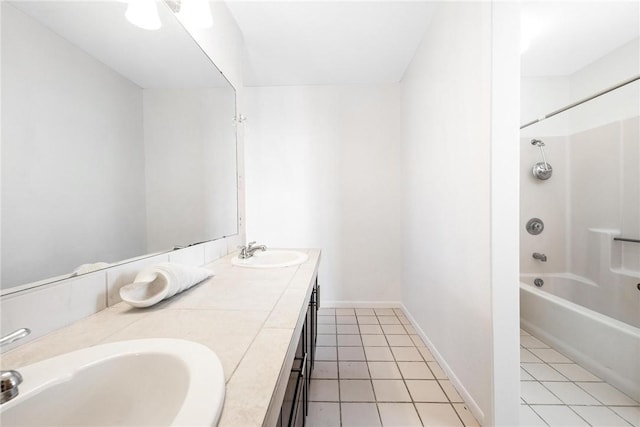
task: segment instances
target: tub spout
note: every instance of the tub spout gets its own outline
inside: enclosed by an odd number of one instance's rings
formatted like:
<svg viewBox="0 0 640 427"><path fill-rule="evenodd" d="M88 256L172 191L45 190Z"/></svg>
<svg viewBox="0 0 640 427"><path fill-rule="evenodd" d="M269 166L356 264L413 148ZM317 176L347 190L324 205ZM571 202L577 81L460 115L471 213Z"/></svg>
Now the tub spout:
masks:
<svg viewBox="0 0 640 427"><path fill-rule="evenodd" d="M547 260L547 256L544 254L538 253L536 252L532 254L532 256L533 258L538 260L542 262L546 262Z"/></svg>

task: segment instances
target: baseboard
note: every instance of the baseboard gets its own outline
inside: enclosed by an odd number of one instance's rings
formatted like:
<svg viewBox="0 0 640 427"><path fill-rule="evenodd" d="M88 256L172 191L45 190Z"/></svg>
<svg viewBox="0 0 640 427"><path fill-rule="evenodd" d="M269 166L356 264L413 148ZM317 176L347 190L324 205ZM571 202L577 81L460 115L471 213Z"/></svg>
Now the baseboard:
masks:
<svg viewBox="0 0 640 427"><path fill-rule="evenodd" d="M412 324L436 360L458 392L471 412L479 423L481 425L485 425L485 417L484 413L466 389L442 356L422 329L418 325L415 319L404 305L400 303L400 307L406 316Z"/></svg>
<svg viewBox="0 0 640 427"><path fill-rule="evenodd" d="M321 301L321 307L328 308L401 308L402 304L398 301L330 301Z"/></svg>

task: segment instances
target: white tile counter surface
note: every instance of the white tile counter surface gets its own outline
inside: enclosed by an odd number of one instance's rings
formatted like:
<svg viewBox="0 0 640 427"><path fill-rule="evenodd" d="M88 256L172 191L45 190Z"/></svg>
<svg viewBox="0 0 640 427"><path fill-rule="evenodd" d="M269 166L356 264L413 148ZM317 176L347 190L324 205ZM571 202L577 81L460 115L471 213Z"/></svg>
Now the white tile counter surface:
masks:
<svg viewBox="0 0 640 427"><path fill-rule="evenodd" d="M307 306L320 257L320 250L308 249L309 259L299 266L270 269L251 269L232 266L230 261L234 253L205 266L213 270L215 276L188 290L150 308L136 309L121 303L3 354L1 358L2 369L14 369L58 355L102 343L143 338L174 338L190 340L206 345L218 355L224 368L226 383L226 397L219 426L262 426L268 414L270 402L278 386L278 379L288 351L298 341L295 332L297 324Z"/></svg>

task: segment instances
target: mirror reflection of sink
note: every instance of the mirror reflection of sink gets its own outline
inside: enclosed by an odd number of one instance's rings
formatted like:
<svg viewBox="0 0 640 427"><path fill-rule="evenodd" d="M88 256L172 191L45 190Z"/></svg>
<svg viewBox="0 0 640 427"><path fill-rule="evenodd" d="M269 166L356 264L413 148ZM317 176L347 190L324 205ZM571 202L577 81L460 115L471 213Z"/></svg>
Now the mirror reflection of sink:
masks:
<svg viewBox="0 0 640 427"><path fill-rule="evenodd" d="M152 426L187 425L217 425L224 401L225 379L221 363L215 353L205 346L190 341L171 339L146 339L111 343L83 349L49 359L18 369L24 380L20 386L18 396L0 407L0 416L3 426L96 426L119 425Z"/></svg>
<svg viewBox="0 0 640 427"><path fill-rule="evenodd" d="M294 266L304 263L308 259L308 255L303 252L291 250L273 250L269 249L266 251L256 251L252 257L245 259L241 259L236 256L232 258L232 264L240 267L253 268L274 268Z"/></svg>

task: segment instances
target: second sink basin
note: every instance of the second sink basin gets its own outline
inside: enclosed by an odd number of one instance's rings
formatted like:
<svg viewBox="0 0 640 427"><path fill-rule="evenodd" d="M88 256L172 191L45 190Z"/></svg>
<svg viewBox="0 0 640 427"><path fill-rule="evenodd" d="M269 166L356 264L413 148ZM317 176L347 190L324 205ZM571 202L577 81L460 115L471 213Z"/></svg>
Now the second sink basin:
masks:
<svg viewBox="0 0 640 427"><path fill-rule="evenodd" d="M154 426L185 425L216 425L224 403L225 383L224 373L217 355L206 347L190 341L171 339L146 339L117 342L92 347L59 356L18 369L24 380L20 386L18 396L1 406L0 411L3 426L113 426L117 425Z"/></svg>
<svg viewBox="0 0 640 427"><path fill-rule="evenodd" d="M237 266L251 268L274 268L294 266L304 263L308 259L308 255L303 252L291 250L269 250L265 251L256 251L253 256L247 259L241 259L236 256L232 259L232 264Z"/></svg>

